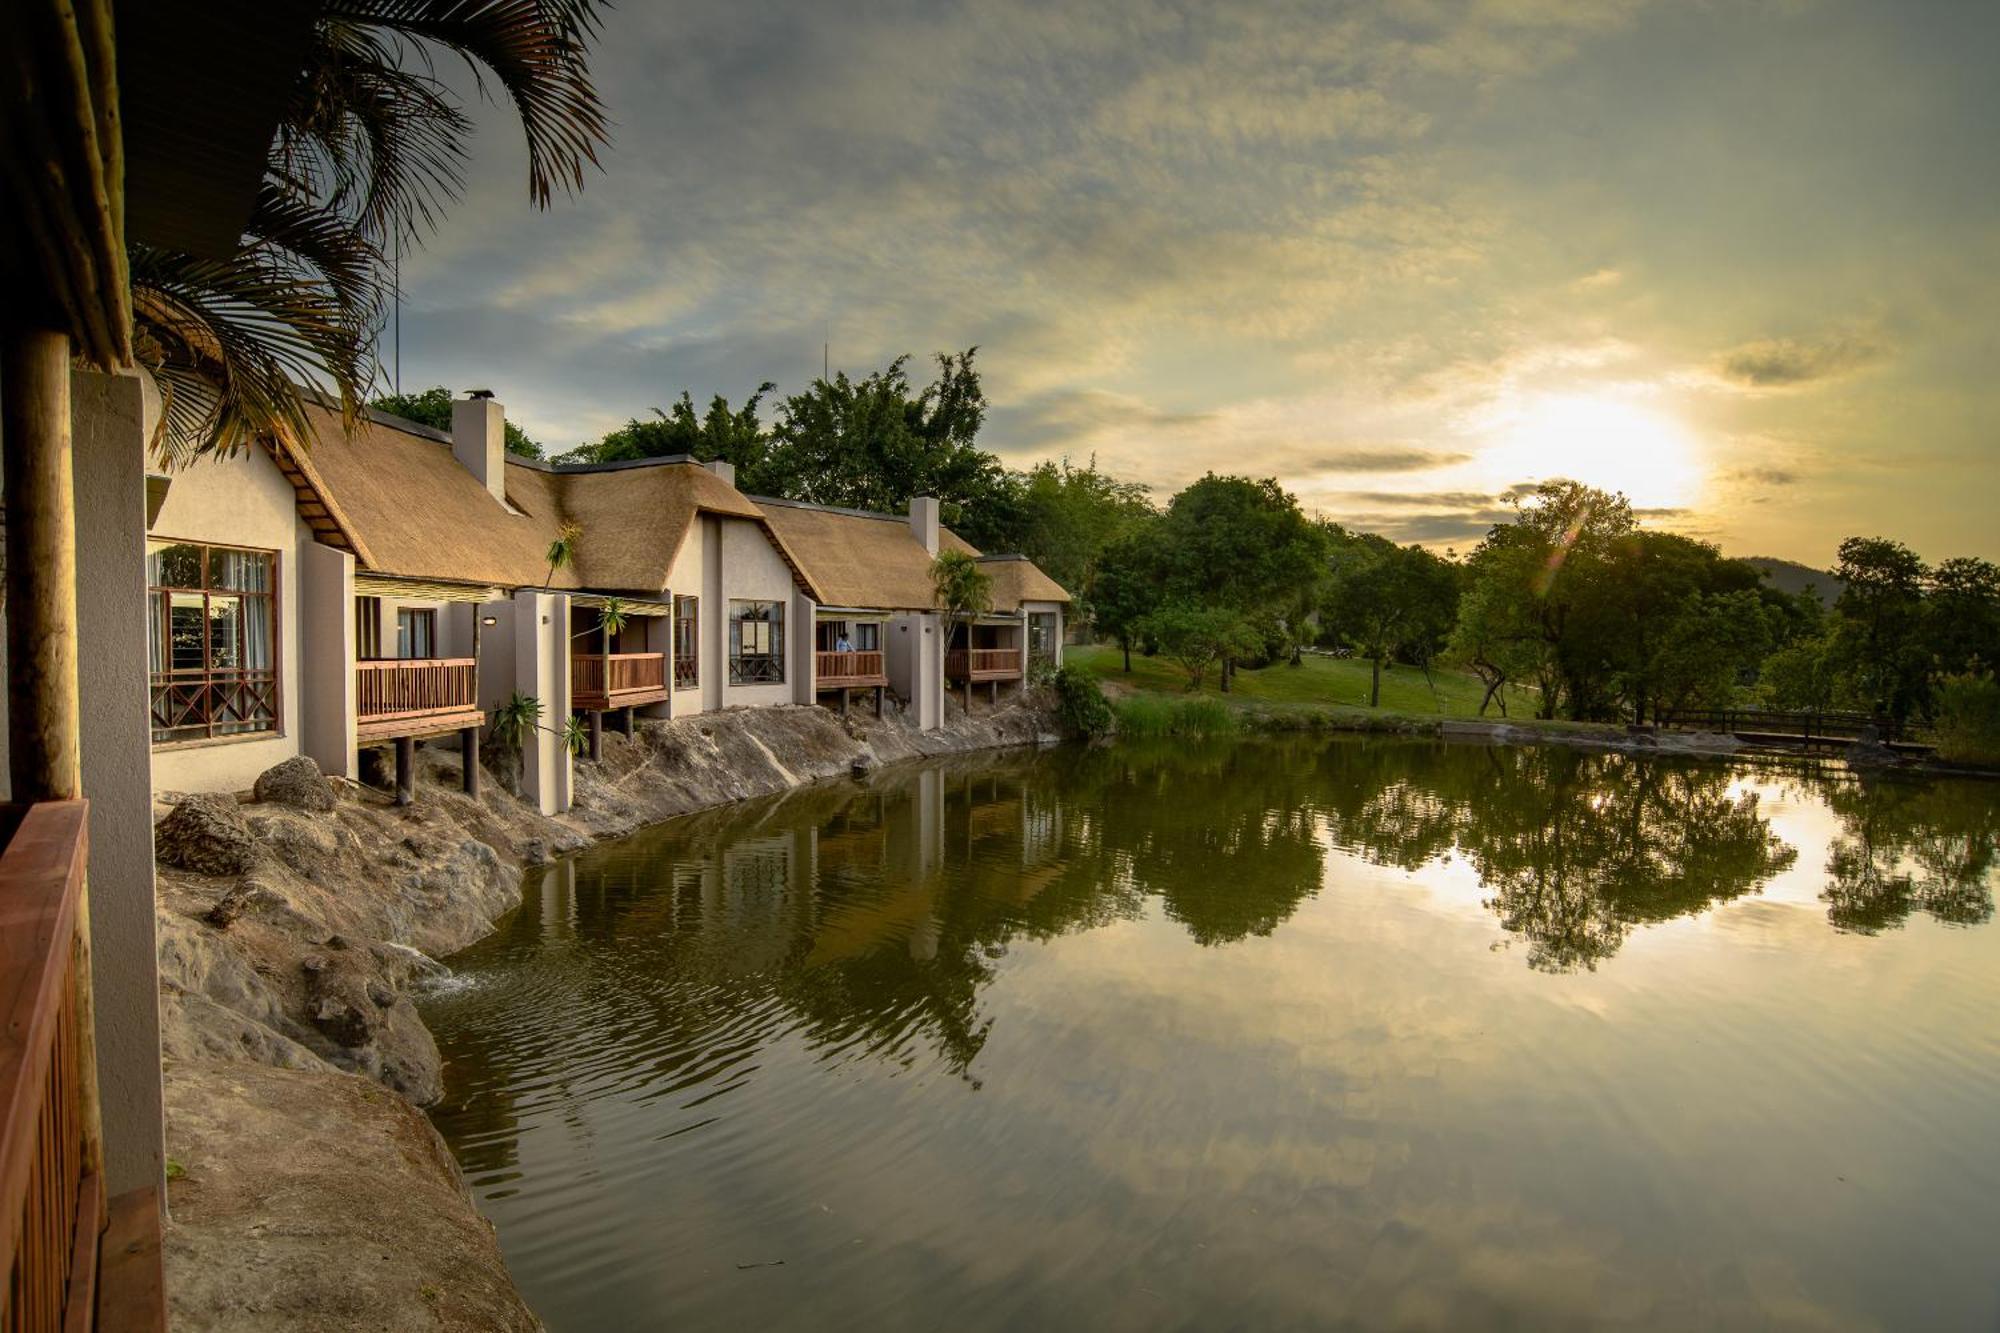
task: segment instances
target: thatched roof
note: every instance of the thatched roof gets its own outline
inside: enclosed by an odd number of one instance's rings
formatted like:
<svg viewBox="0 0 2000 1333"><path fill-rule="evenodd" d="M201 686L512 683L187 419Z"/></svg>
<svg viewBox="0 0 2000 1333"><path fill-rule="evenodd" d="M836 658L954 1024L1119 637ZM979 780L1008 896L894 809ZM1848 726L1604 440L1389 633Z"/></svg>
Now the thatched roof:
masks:
<svg viewBox="0 0 2000 1333"><path fill-rule="evenodd" d="M346 434L335 411L311 407L316 439L308 452L280 455L300 493L302 511L317 504L330 515L320 539L355 550L361 568L399 577L515 588L541 586L548 574L545 552L567 521L581 527L574 561L550 579L552 589L655 593L665 588L670 567L698 513L714 513L753 521L763 528L807 591L818 595L762 510L706 468L685 459L576 471L509 461L505 469L506 508L496 503L482 484L455 459L448 441L433 431L373 417Z"/></svg>
<svg viewBox="0 0 2000 1333"><path fill-rule="evenodd" d="M1024 602L1033 601L1068 603L1073 600L1063 588L1025 556L1012 554L981 555L978 559L981 569L992 578L992 604L995 611L1018 611Z"/></svg>
<svg viewBox="0 0 2000 1333"><path fill-rule="evenodd" d="M929 556L903 517L828 508L761 498L757 502L784 544L801 563L824 606L892 610L928 610L934 605Z"/></svg>
<svg viewBox="0 0 2000 1333"><path fill-rule="evenodd" d="M787 547L792 550L821 594L822 605L890 610L929 610L935 606L930 557L902 516L838 509L759 497L757 501ZM987 557L950 530L940 528L940 548L974 556L993 580L993 610L1016 613L1025 600L1069 602L1069 595L1034 564L1018 554Z"/></svg>

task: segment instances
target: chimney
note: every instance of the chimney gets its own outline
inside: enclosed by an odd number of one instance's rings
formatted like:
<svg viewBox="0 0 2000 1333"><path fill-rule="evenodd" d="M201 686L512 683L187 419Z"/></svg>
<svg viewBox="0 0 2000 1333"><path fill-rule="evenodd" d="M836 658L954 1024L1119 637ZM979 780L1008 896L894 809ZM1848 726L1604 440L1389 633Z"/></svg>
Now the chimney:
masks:
<svg viewBox="0 0 2000 1333"><path fill-rule="evenodd" d="M939 501L935 497L919 496L911 499L909 506L909 521L912 532L923 545L928 555L934 558L938 555L940 542Z"/></svg>
<svg viewBox="0 0 2000 1333"><path fill-rule="evenodd" d="M715 459L702 464L724 482L733 486L735 482L735 469L732 463L719 459Z"/></svg>
<svg viewBox="0 0 2000 1333"><path fill-rule="evenodd" d="M451 438L454 458L483 484L495 500L505 504L504 468L505 464L505 419L503 406L492 398L490 391L474 390L466 398L453 401Z"/></svg>

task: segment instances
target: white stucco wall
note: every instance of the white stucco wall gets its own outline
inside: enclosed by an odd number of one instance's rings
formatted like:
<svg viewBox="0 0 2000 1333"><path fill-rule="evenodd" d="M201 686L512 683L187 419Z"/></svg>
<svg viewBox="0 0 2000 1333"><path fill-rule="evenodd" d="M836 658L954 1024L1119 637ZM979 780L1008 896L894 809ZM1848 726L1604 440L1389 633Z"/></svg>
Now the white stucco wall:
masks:
<svg viewBox="0 0 2000 1333"><path fill-rule="evenodd" d="M151 798L145 565L145 434L142 390L138 378L78 372L72 382L77 571L81 781L89 806L89 904L99 1085L107 1188L112 1195L163 1182L164 1154Z"/></svg>
<svg viewBox="0 0 2000 1333"><path fill-rule="evenodd" d="M279 666L279 726L274 732L157 746L153 750L152 781L155 790L198 791L239 791L250 787L260 772L301 752L300 703L300 548L311 541L310 532L296 516L294 491L266 452L255 448L226 460L204 459L176 470L162 508L148 535L153 538L264 549L277 551L277 635Z"/></svg>
<svg viewBox="0 0 2000 1333"><path fill-rule="evenodd" d="M572 758L556 734L570 718L570 659L567 640L570 605L569 596L524 590L515 593L512 621L514 649L514 688L542 699L542 723L531 742L523 744L523 793L545 815L564 813L571 804Z"/></svg>
<svg viewBox="0 0 2000 1333"><path fill-rule="evenodd" d="M942 724L943 716L943 637L938 615L927 613L906 613L895 617L884 629L885 664L892 688L903 699L920 729L931 730Z"/></svg>
<svg viewBox="0 0 2000 1333"><path fill-rule="evenodd" d="M356 724L354 557L350 553L309 542L300 548L300 596L296 618L299 627L301 747L328 775L359 778Z"/></svg>
<svg viewBox="0 0 2000 1333"><path fill-rule="evenodd" d="M1060 666L1063 660L1063 643L1065 628L1064 604L1058 602L1026 601L1022 603L1023 611L1023 647L1027 646L1026 628L1028 615L1046 613L1053 613L1055 617L1054 643L1053 648L1055 665Z"/></svg>
<svg viewBox="0 0 2000 1333"><path fill-rule="evenodd" d="M802 689L810 702L813 623L809 601L799 594L790 569L756 522L704 514L692 524L671 566L668 585L673 594L699 597L699 681L696 689L675 689L671 713L681 716L724 707L763 706L796 702ZM777 601L785 606L786 679L783 683L751 686L731 685L728 680L729 607L732 600ZM671 624L664 624L661 632L671 636Z"/></svg>
<svg viewBox="0 0 2000 1333"><path fill-rule="evenodd" d="M810 616L799 622L792 605L796 584L791 571L758 524L746 520L718 518L721 556L721 601L719 606L717 674L723 685L722 703L726 707L779 705L792 702L804 652L805 672L810 673L813 622ZM739 600L774 601L785 607L784 648L786 679L783 683L745 686L728 683L728 620L731 602Z"/></svg>

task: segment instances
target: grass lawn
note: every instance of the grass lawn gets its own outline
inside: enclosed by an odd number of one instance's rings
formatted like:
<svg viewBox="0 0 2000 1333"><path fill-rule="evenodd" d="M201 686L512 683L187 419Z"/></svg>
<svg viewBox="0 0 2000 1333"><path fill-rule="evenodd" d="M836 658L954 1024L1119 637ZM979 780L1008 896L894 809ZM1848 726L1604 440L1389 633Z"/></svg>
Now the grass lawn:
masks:
<svg viewBox="0 0 2000 1333"><path fill-rule="evenodd" d="M1371 670L1368 660L1307 655L1302 666L1292 667L1281 662L1259 670L1238 670L1230 694L1219 692L1212 671L1198 695L1188 691L1185 673L1163 656L1147 658L1135 652L1130 675L1122 671L1122 653L1114 646L1072 646L1064 649L1064 662L1104 681L1113 697L1128 692L1163 695L1178 699L1205 698L1242 707L1276 712L1294 709L1367 708ZM1484 688L1476 675L1464 671L1433 669L1431 683L1417 667L1384 664L1380 711L1417 717L1476 716ZM1514 721L1534 716L1533 692L1509 690L1508 711ZM1497 701L1488 718L1499 719Z"/></svg>

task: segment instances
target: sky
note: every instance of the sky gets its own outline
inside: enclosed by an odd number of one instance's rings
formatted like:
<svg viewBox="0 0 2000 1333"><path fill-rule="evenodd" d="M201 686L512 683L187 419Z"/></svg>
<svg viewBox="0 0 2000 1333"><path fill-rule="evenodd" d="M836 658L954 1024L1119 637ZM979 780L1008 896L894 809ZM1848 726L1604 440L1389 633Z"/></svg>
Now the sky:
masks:
<svg viewBox="0 0 2000 1333"><path fill-rule="evenodd" d="M500 109L486 111L466 198L403 268L402 385L489 386L531 436L567 448L679 396L802 390L829 361L852 374L976 345L991 409L982 441L1012 467L1063 456L1146 482L1161 500L1208 470L1276 477L1312 511L1366 530L1466 551L1535 479L1565 475L1626 493L1648 523L1720 542L1724 550L1830 565L1844 535L1895 536L1929 558L2000 553L2000 5L1988 0L1380 0L882 4L629 2L608 13L593 65L614 140L578 197L530 207L518 130Z"/></svg>

